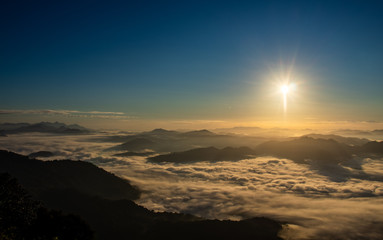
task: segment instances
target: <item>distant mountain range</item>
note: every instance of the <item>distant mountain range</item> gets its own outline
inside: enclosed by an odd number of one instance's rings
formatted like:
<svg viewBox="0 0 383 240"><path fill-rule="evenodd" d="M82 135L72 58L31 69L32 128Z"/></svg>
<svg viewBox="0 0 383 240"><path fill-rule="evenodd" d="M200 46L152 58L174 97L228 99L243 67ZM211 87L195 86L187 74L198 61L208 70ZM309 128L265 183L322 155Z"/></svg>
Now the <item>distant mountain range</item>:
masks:
<svg viewBox="0 0 383 240"><path fill-rule="evenodd" d="M67 134L86 134L91 132L91 130L76 124L67 125L63 123L57 122L41 122L33 124L27 123L6 123L0 124L0 134L6 135L9 134L24 133L37 132L44 133Z"/></svg>
<svg viewBox="0 0 383 240"><path fill-rule="evenodd" d="M310 137L316 139L332 139L340 143L341 143L354 146L360 146L370 141L371 140L369 140L365 138L349 137L345 137L333 134L317 134L311 133L313 134L309 134L302 136L305 137Z"/></svg>
<svg viewBox="0 0 383 240"><path fill-rule="evenodd" d="M215 137L219 136L219 135L205 129L201 130L193 131L191 131L183 133L180 133L180 136L187 137Z"/></svg>
<svg viewBox="0 0 383 240"><path fill-rule="evenodd" d="M349 137L345 137L333 134L317 134L313 133L305 135L301 137L287 138L267 138L260 136L250 136L234 134L218 134L205 129L196 131L183 132L164 130L166 129L153 129L155 130L135 134L131 134L123 136L108 136L103 138L102 140L110 142L120 143L113 147L106 149L107 151L128 152L144 152L150 150L158 153L179 152L187 151L192 149L214 147L220 149L224 148L228 146L235 148L244 147L248 147L254 149L258 149L257 153L263 154L262 150L257 146L271 140L273 141L280 142L293 141L293 144L299 147L304 143L298 140L303 137L306 137L317 140L335 140L337 143L347 145L347 148L350 146L357 148L371 141L365 138ZM320 145L326 143L326 141L313 141L312 148L317 143ZM334 146L335 148L339 148L341 146ZM281 151L281 149L272 152ZM298 139L295 143L294 139Z"/></svg>
<svg viewBox="0 0 383 240"><path fill-rule="evenodd" d="M267 156L289 159L299 164L306 164L311 169L333 181L340 182L345 181L350 178L367 179L378 181L382 181L382 176L370 175L362 170L363 161L353 158L357 155L361 160L365 157L383 157L383 142L369 142L360 146L353 146L338 142L332 139L316 139L309 137L301 137L290 140L278 141L270 141L260 144L254 148L244 147L233 148L229 147L218 149L214 147L198 148L180 152L175 152L148 157L147 160L154 163L168 162L180 164L186 164L196 162L200 162L235 161L252 158L257 161L256 157Z"/></svg>
<svg viewBox="0 0 383 240"><path fill-rule="evenodd" d="M171 131L163 129L155 129L151 131L132 135L120 136L109 136L103 139L104 141L117 142L124 142L106 150L108 151L123 151L142 152L150 149L151 150L157 152L172 152L189 150L195 148L200 148L213 146L217 148L223 148L227 146L236 147L246 146L253 147L260 143L265 141L265 139L261 137L254 137L226 134L217 134L207 130L206 129L202 130L185 132Z"/></svg>
<svg viewBox="0 0 383 240"><path fill-rule="evenodd" d="M249 127L235 127L231 128L219 128L212 130L215 132L228 134L229 133L233 133L247 135L261 135L269 137L291 136L291 134L295 134L300 131L301 136L307 134L313 130L311 129L292 130L287 128L271 128ZM362 137L366 138L370 137L374 138L375 137L383 137L383 129L369 130L342 129L337 129L339 130L334 130L330 132L330 134L354 137Z"/></svg>
<svg viewBox="0 0 383 240"><path fill-rule="evenodd" d="M334 134L338 134L348 136L357 136L357 137L361 136L365 137L376 136L383 136L383 129L378 129L370 131L366 130L361 130L345 129L341 129L339 130L335 130L331 132Z"/></svg>
<svg viewBox="0 0 383 240"><path fill-rule="evenodd" d="M295 138L291 140L279 141L270 141L260 144L254 148L244 147L235 148L229 147L218 149L214 147L198 148L181 152L176 152L149 157L148 160L154 162L170 162L185 163L203 161L234 161L244 159L251 157L264 156L271 156L283 158L287 158L299 163L307 163L308 160L323 164L337 164L351 159L353 155L366 155L383 154L383 142L368 142L360 146L353 146L338 142L333 139L314 138L305 136L299 138ZM347 142L356 140L345 138L339 138Z"/></svg>
<svg viewBox="0 0 383 240"><path fill-rule="evenodd" d="M281 240L278 234L282 228L282 224L276 221L261 217L238 221L205 220L188 214L170 213L156 213L134 203L131 199L136 199L141 191L130 185L128 181L119 178L87 162L65 160L44 162L6 151L0 151L0 173L7 172L18 179L22 186L26 188L35 198L43 202L46 207L77 215L88 223L95 233L95 239L154 239L199 239L203 240L220 239L230 239Z"/></svg>

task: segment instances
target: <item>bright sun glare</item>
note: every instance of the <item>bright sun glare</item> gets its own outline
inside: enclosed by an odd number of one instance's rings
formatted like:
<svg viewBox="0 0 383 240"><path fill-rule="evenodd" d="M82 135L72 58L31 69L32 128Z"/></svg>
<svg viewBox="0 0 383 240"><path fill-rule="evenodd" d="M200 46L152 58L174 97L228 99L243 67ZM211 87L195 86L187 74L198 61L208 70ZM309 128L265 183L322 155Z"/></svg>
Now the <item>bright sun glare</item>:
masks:
<svg viewBox="0 0 383 240"><path fill-rule="evenodd" d="M280 85L280 90L283 95L283 106L284 112L286 115L287 109L287 96L289 92L294 90L295 88L295 84L291 83L290 84L286 84Z"/></svg>
<svg viewBox="0 0 383 240"><path fill-rule="evenodd" d="M281 86L281 91L283 94L287 94L289 91L289 86L285 85Z"/></svg>

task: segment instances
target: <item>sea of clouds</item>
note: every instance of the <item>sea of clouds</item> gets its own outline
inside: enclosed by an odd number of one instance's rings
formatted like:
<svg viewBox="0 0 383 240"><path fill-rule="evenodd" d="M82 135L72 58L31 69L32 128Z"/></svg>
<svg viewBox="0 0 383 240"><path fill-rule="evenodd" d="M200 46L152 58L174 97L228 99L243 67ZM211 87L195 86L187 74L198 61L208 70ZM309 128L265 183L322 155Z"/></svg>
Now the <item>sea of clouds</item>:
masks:
<svg viewBox="0 0 383 240"><path fill-rule="evenodd" d="M367 158L354 160L363 166L359 169L348 169L352 174L348 177L337 181L320 171L308 165L299 164L287 159L280 159L273 157L262 157L230 162L200 162L188 164L179 164L169 163L155 164L146 161L145 157L114 157L111 152L105 152L104 149L117 145L115 143L96 141L96 135L68 136L61 136L45 134L18 134L0 138L0 149L5 149L26 155L38 151L52 151L57 156L43 160L66 159L89 161L130 181L144 192L137 203L155 211L164 211L190 213L206 218L229 219L234 220L259 216L270 217L288 223L287 227L282 234L285 239L383 239L383 169L383 160Z"/></svg>

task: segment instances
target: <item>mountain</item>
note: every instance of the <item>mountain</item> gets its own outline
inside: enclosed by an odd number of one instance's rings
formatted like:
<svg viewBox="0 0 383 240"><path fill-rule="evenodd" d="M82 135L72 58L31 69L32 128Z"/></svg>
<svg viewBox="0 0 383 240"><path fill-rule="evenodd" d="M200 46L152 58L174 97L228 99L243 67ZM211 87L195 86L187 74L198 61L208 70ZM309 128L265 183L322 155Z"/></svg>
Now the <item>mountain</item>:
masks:
<svg viewBox="0 0 383 240"><path fill-rule="evenodd" d="M255 149L256 155L271 156L289 159L301 164L308 164L311 169L335 182L345 182L351 178L362 179L373 179L377 181L381 181L381 176L368 174L363 171L362 163L361 159L368 157L383 156L383 142L369 142L361 146L352 146L340 143L332 139L316 139L308 137L302 137L288 141L271 141L258 145Z"/></svg>
<svg viewBox="0 0 383 240"><path fill-rule="evenodd" d="M0 131L5 134L27 133L32 132L48 133L65 134L86 134L91 132L90 130L79 125L75 124L67 125L63 123L56 122L50 123L52 122L41 122L33 124L25 123L8 123L0 124Z"/></svg>
<svg viewBox="0 0 383 240"><path fill-rule="evenodd" d="M0 172L8 172L19 179L20 184L48 208L61 211L65 214L74 214L80 216L94 231L95 239L107 240L132 239L148 240L161 239L199 239L203 240L220 239L228 239L281 240L278 234L282 229L282 224L276 221L261 217L248 219L240 221L233 221L207 220L187 214L162 212L158 213L151 211L134 203L131 199L138 197L139 191L131 186L128 182L113 175L89 163L83 162L66 160L45 162L28 158L28 157L6 151L0 151ZM75 239L70 237L62 239ZM69 226L74 226L78 221Z"/></svg>
<svg viewBox="0 0 383 240"><path fill-rule="evenodd" d="M377 130L373 130L371 133L375 135L383 135L383 129L375 129Z"/></svg>
<svg viewBox="0 0 383 240"><path fill-rule="evenodd" d="M372 135L372 133L370 131L364 130L345 129L344 129L338 129L340 130L335 130L331 132L333 134L345 136L355 136L368 137Z"/></svg>
<svg viewBox="0 0 383 240"><path fill-rule="evenodd" d="M126 180L120 178L88 162L64 160L56 161L41 161L6 151L0 150L0 172L7 172L18 179L21 185L23 185L28 191L37 195L50 189L73 189L88 194L110 199L136 199L140 196L140 191L134 187Z"/></svg>
<svg viewBox="0 0 383 240"><path fill-rule="evenodd" d="M345 135L356 136L364 136L368 137L379 136L383 136L383 129L378 129L370 131L366 130L357 130L343 129L341 130L336 130L332 132L335 134Z"/></svg>
<svg viewBox="0 0 383 240"><path fill-rule="evenodd" d="M183 137L209 137L216 136L216 134L212 132L205 129L201 130L193 131L191 131L183 133L178 134Z"/></svg>
<svg viewBox="0 0 383 240"><path fill-rule="evenodd" d="M365 154L378 154L382 155L383 153L383 142L372 141L365 144L358 149L360 149L360 153Z"/></svg>
<svg viewBox="0 0 383 240"><path fill-rule="evenodd" d="M220 149L215 147L197 148L193 148L190 150L173 152L159 155L147 158L151 162L166 162L187 163L203 161L234 161L259 156L263 156L267 155L282 158L287 158L299 163L308 163L308 161L314 161L318 164L336 164L351 160L353 155L370 155L383 154L383 142L370 142L366 139L344 137L333 135L309 134L314 137L305 136L291 139L291 138L280 141L270 141L262 143L253 148L245 147L227 147Z"/></svg>
<svg viewBox="0 0 383 240"><path fill-rule="evenodd" d="M142 133L142 134L146 135L163 136L170 136L177 135L178 133L177 131L167 130L160 128L156 129L155 129L151 131Z"/></svg>
<svg viewBox="0 0 383 240"><path fill-rule="evenodd" d="M260 155L268 155L283 158L287 158L295 161L299 163L304 163L308 160L313 160L322 163L330 163L336 164L351 158L352 154L350 152L352 148L344 144L339 143L332 139L316 139L309 137L299 137L301 138L294 139L290 141L270 141L259 145L255 148L255 152Z"/></svg>
<svg viewBox="0 0 383 240"><path fill-rule="evenodd" d="M0 173L0 239L10 239L14 240L29 239L33 240L44 239L73 239L90 240L94 239L94 235L89 225L84 222L80 217L70 214L71 215L62 214L62 212L48 209L39 202L32 199L26 190L18 183L17 179L12 178L8 173Z"/></svg>
<svg viewBox="0 0 383 240"><path fill-rule="evenodd" d="M313 134L308 134L301 137L310 137L316 139L332 139L340 143L341 143L354 146L359 146L367 143L369 140L365 138L349 137L345 137L333 134L327 134L329 135L321 134L317 134L311 133Z"/></svg>
<svg viewBox="0 0 383 240"><path fill-rule="evenodd" d="M249 147L254 147L258 144L265 141L264 138L249 136L244 136L229 134L226 135L222 134L217 134L207 130L202 130L183 132L172 131L161 129L154 129L154 130L147 132L114 136L107 136L102 138L96 137L95 140L98 141L102 140L104 141L121 143L113 147L105 149L111 151L126 151L141 152L149 149L158 153L185 151L196 148L204 148L212 146L218 148L223 148L227 146L238 147L246 146Z"/></svg>
<svg viewBox="0 0 383 240"><path fill-rule="evenodd" d="M218 149L214 147L210 147L206 148L199 148L186 151L182 152L175 152L173 153L160 155L148 158L149 161L156 162L165 162L186 163L204 161L214 162L219 161L232 161L244 159L250 157L255 153L251 148L245 147L236 148L228 147L222 149Z"/></svg>
<svg viewBox="0 0 383 240"><path fill-rule="evenodd" d="M186 222L179 221L172 224L168 224L165 222L161 222L149 231L147 239L167 239L176 240L181 239L192 240L199 239L203 240L222 239L231 239L264 240L278 239L283 240L275 234L281 230L281 225L273 220L260 217L238 221L232 221L226 220L222 221L218 220L210 220ZM172 234L168 235L170 231Z"/></svg>
<svg viewBox="0 0 383 240"><path fill-rule="evenodd" d="M122 239L152 240L159 239L185 239L190 240L199 239L203 240L220 239L234 239L243 240L247 239L262 240L283 240L277 236L282 227L281 223L270 219L258 217L239 221L233 221L207 220L187 214L171 213L165 212L157 213L140 206L129 200L108 200L83 194L78 192L60 190L58 191L53 190L49 192L46 192L42 198L49 208L60 209L65 212L74 213L80 216L94 229L97 239L117 240Z"/></svg>
<svg viewBox="0 0 383 240"><path fill-rule="evenodd" d="M39 152L34 152L28 155L29 158L34 158L41 157L45 158L46 157L51 157L55 155L51 152L49 151L37 151Z"/></svg>
<svg viewBox="0 0 383 240"><path fill-rule="evenodd" d="M352 154L353 148L347 145L339 143L337 141L330 139L316 139L308 137L302 137L288 141L271 141L263 143L253 149L248 147L241 147L237 148L227 147L222 149L218 149L214 147L192 149L187 151L164 154L148 158L149 161L156 162L170 162L185 163L203 161L235 161L252 157L268 155L276 157L287 158L300 163L306 163L306 160L314 160L323 163L338 163L350 159Z"/></svg>

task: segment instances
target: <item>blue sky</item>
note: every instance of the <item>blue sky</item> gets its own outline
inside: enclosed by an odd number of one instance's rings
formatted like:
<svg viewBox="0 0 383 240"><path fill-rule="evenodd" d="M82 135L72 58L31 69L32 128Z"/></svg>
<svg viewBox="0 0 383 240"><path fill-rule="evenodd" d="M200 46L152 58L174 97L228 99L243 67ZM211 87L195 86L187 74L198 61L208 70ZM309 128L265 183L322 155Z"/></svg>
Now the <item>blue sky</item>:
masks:
<svg viewBox="0 0 383 240"><path fill-rule="evenodd" d="M383 83L383 4L377 1L43 1L4 1L0 10L1 27L0 50L0 77L3 92L0 96L0 110L20 110L43 109L117 112L143 119L224 119L271 120L280 117L280 110L269 96L274 74L284 75L289 67L293 67L293 74L301 84L295 95L301 95L295 111L293 99L290 104L290 119L311 118L325 120L366 120L383 121L383 112L381 108Z"/></svg>

